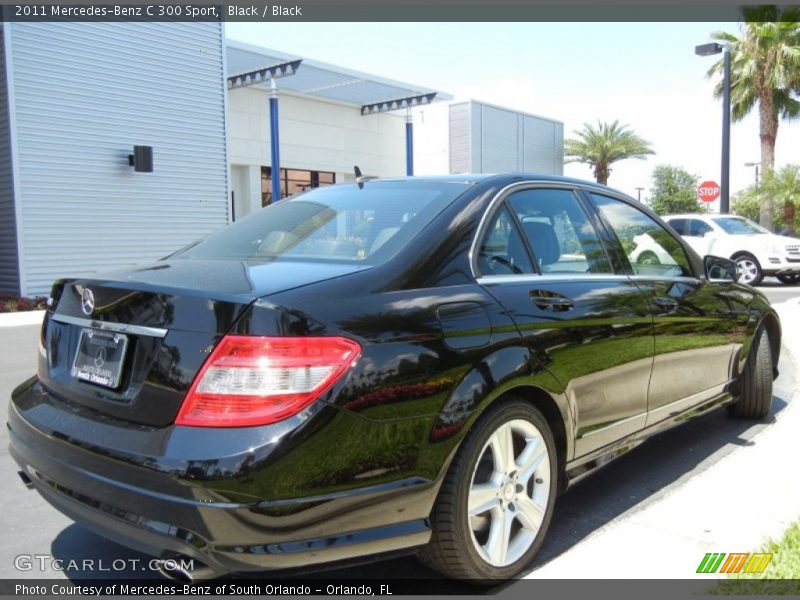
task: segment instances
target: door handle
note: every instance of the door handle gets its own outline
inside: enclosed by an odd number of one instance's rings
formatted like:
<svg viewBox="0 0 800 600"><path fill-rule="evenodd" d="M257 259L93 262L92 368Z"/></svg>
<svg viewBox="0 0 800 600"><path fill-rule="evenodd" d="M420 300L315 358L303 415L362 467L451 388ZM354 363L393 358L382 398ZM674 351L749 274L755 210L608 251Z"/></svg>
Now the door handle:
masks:
<svg viewBox="0 0 800 600"><path fill-rule="evenodd" d="M668 297L658 296L653 298L653 302L658 306L672 310L678 309L678 302L674 298Z"/></svg>
<svg viewBox="0 0 800 600"><path fill-rule="evenodd" d="M532 290L530 293L530 297L535 306L542 310L550 309L556 312L570 310L574 308L574 304L571 299L557 295L552 295L552 292L547 292L539 290Z"/></svg>

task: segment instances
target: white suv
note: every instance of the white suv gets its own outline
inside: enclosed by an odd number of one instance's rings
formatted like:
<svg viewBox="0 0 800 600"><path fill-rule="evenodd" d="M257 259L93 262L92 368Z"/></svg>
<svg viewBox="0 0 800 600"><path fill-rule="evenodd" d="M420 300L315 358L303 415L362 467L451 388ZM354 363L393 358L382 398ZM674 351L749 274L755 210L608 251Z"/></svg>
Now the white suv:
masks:
<svg viewBox="0 0 800 600"><path fill-rule="evenodd" d="M679 233L700 256L712 255L730 258L736 262L740 281L752 285L757 285L767 275L775 275L782 283L793 284L800 282L800 239L776 235L757 224L743 217L724 214L682 214L663 217L665 221Z"/></svg>

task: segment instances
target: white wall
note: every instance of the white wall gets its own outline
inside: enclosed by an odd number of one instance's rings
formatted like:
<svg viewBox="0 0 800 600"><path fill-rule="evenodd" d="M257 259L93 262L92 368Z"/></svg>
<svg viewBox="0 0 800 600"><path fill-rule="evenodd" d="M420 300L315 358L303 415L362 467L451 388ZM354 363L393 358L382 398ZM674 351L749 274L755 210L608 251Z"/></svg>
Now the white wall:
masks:
<svg viewBox="0 0 800 600"><path fill-rule="evenodd" d="M435 102L435 103L413 110L414 142L414 174L419 175L435 175L446 174L450 172L448 137L449 103L443 102Z"/></svg>
<svg viewBox="0 0 800 600"><path fill-rule="evenodd" d="M403 116L389 113L362 116L358 107L318 100L282 92L279 99L280 139L280 167L335 172L338 183L349 179L355 164L360 167L363 174L385 177L405 175L405 133ZM253 190L243 182L247 178L239 167L259 168L270 165L269 91L254 88L241 88L228 91L228 145L232 174L232 182L237 201L237 219L245 213L239 213L239 198L250 197L251 209L255 209Z"/></svg>

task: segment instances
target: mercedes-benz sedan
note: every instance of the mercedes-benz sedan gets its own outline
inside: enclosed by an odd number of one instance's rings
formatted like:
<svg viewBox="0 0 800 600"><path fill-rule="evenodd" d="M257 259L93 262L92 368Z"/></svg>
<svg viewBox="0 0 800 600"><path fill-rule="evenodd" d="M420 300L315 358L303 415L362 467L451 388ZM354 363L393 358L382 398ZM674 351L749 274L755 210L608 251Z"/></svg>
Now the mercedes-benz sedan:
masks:
<svg viewBox="0 0 800 600"><path fill-rule="evenodd" d="M699 256L643 205L605 187L557 177L505 175L375 180L318 189L268 207L158 262L128 269L55 282L41 332L38 373L14 390L9 417L11 448L23 478L59 510L99 534L161 557L188 556L205 565L203 575L304 566L396 552L417 552L430 566L451 577L490 581L515 576L527 566L543 542L559 492L649 436L724 404L735 417L760 418L769 414L781 336L779 320L763 294L736 281L730 260ZM642 238L657 247L658 262L630 260Z"/></svg>

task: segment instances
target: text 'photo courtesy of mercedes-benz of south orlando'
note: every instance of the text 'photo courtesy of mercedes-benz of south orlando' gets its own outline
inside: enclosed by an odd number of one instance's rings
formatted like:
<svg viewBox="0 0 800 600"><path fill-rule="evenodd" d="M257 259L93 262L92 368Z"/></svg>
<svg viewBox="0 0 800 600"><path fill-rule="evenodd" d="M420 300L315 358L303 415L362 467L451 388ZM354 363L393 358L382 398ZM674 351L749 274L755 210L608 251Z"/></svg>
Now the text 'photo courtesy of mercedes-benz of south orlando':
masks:
<svg viewBox="0 0 800 600"><path fill-rule="evenodd" d="M248 3L194 2L3 2L0 40L0 359L2 506L0 594L20 596L199 596L578 595L586 592L617 597L800 594L800 482L787 465L800 421L796 364L800 355L800 124L800 9L774 5L451 1Z"/></svg>

